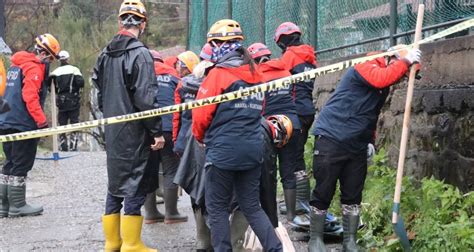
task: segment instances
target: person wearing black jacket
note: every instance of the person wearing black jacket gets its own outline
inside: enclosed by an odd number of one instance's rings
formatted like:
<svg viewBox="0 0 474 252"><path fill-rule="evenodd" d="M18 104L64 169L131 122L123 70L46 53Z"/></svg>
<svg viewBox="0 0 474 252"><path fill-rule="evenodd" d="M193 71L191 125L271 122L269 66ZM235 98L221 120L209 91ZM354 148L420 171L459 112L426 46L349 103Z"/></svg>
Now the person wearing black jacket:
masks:
<svg viewBox="0 0 474 252"><path fill-rule="evenodd" d="M105 126L105 133L107 160L108 186L105 214L102 219L105 238L105 251L156 251L145 246L141 240L141 231L143 220L140 209L144 202L147 194L155 191L158 186L158 167L149 161L150 151L162 149L165 143L162 133L161 117L155 117L148 119ZM146 13L145 6L139 0L125 0L120 7L119 18L120 29L100 55L95 65L92 79L98 90L98 99L99 107L105 117L118 116L153 109L154 98L158 89L152 57L149 51L143 43L138 40L139 35L144 31L146 24ZM119 215L124 201L124 215Z"/></svg>
<svg viewBox="0 0 474 252"><path fill-rule="evenodd" d="M68 52L63 50L59 52L59 58L61 66L57 68L51 73L50 77L54 84L56 95L56 105L58 108L58 121L59 125L65 125L69 123L73 124L79 122L80 106L81 93L84 86L84 80L80 70L76 67L68 63L70 56ZM60 151L77 151L77 132L70 133L69 143L66 134L59 134L60 144Z"/></svg>

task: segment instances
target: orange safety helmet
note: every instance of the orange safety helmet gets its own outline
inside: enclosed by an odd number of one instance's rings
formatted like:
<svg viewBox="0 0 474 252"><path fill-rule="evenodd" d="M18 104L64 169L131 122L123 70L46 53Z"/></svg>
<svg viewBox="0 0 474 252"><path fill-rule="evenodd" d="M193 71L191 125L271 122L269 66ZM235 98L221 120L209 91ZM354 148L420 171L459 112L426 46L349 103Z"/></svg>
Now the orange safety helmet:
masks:
<svg viewBox="0 0 474 252"><path fill-rule="evenodd" d="M209 30L207 34L207 41L208 43L214 40L228 41L231 40L238 39L243 40L244 38L243 33L241 27L239 23L233 20L229 19L223 19L214 23Z"/></svg>
<svg viewBox="0 0 474 252"><path fill-rule="evenodd" d="M267 121L273 126L274 130L273 134L274 138L273 140L275 145L277 148L281 148L288 143L292 135L293 130L293 126L291 121L287 116L283 115L272 115L267 118Z"/></svg>
<svg viewBox="0 0 474 252"><path fill-rule="evenodd" d="M182 62L191 73L192 73L195 66L200 62L199 58L194 52L190 51L185 51L177 56L178 60Z"/></svg>
<svg viewBox="0 0 474 252"><path fill-rule="evenodd" d="M131 14L139 17L146 20L147 16L145 5L139 0L124 0L120 6L119 15L117 16L121 17L123 15L127 14Z"/></svg>
<svg viewBox="0 0 474 252"><path fill-rule="evenodd" d="M37 36L35 40L36 44L35 47L38 49L44 50L57 59L59 59L59 55L58 55L61 49L58 40L52 35L48 33L45 34Z"/></svg>

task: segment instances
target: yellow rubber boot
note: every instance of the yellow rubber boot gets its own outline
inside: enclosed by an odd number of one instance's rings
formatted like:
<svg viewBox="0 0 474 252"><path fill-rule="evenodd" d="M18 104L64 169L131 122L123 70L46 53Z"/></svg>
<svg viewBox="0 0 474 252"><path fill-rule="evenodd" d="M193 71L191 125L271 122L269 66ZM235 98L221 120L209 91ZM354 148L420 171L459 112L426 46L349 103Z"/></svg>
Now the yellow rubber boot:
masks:
<svg viewBox="0 0 474 252"><path fill-rule="evenodd" d="M120 236L120 213L116 213L118 214L103 215L102 218L102 222L105 239L105 246L104 248L105 252L119 252L121 248L122 240Z"/></svg>
<svg viewBox="0 0 474 252"><path fill-rule="evenodd" d="M123 240L122 246L121 248L121 252L157 252L157 250L149 248L145 246L141 239L141 233L143 221L143 216L123 215L121 219L121 232Z"/></svg>

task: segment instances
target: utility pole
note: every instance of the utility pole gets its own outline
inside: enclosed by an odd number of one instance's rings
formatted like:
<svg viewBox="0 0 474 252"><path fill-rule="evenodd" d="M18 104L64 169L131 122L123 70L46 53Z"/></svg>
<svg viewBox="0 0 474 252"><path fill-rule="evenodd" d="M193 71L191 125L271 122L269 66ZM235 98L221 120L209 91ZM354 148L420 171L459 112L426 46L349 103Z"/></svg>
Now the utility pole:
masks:
<svg viewBox="0 0 474 252"><path fill-rule="evenodd" d="M5 0L0 0L0 13L1 11L0 18L0 37L2 37L5 41Z"/></svg>

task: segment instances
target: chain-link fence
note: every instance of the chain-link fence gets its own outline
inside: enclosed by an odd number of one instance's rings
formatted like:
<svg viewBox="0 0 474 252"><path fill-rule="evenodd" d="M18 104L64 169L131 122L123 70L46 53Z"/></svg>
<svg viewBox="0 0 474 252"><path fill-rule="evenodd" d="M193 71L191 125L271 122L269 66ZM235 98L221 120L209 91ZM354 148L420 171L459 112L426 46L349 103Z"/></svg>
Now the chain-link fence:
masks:
<svg viewBox="0 0 474 252"><path fill-rule="evenodd" d="M414 30L419 3L425 3L424 27L430 26L434 28L447 22L472 17L474 13L474 0L360 0L356 1L338 0L191 0L190 5L188 44L188 49L198 52L205 42L206 33L209 27L216 21L220 19L229 18L236 20L241 24L246 39L244 43L247 46L255 42L264 42L277 57L281 52L273 40L274 31L281 22L290 21L296 23L303 31L303 41L314 46L319 53L317 59L326 59L340 57L369 51L385 49L389 47L392 39L396 38L398 43L410 43L412 39L410 35L401 36L402 33ZM346 45L353 45L346 48L338 48ZM429 33L437 32L433 28ZM366 44L367 40L375 40Z"/></svg>

